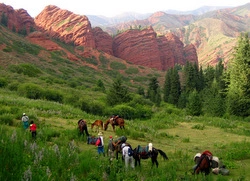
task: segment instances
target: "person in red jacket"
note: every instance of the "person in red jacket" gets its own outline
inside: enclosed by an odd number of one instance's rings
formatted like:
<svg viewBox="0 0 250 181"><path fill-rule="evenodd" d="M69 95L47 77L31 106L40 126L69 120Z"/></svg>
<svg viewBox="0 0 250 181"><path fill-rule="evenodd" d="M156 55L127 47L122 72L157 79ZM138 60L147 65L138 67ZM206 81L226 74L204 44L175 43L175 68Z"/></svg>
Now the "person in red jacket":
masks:
<svg viewBox="0 0 250 181"><path fill-rule="evenodd" d="M32 119L30 126L30 131L32 135L32 138L36 138L36 125Z"/></svg>

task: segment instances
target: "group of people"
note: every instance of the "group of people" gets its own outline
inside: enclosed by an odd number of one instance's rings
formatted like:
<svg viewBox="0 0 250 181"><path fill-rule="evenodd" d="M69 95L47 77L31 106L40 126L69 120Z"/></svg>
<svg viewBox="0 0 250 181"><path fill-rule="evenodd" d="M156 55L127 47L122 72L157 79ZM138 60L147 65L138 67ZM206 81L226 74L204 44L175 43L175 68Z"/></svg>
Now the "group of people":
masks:
<svg viewBox="0 0 250 181"><path fill-rule="evenodd" d="M134 161L132 156L129 156L128 152L129 148L129 144L128 146L124 141L121 145L122 152L122 156L124 160L125 164L125 166L127 169L130 164L131 168L134 168ZM107 153L110 160L111 162L115 157L115 149L117 145L120 145L121 141L122 140L118 140L117 142L114 141L112 136L109 136L109 142L107 148ZM98 138L95 145L97 146L97 149L98 155L104 154L102 155L105 156L104 145L104 140L102 132L99 132L98 134Z"/></svg>
<svg viewBox="0 0 250 181"><path fill-rule="evenodd" d="M27 113L23 113L22 119L23 127L26 131L29 127L32 137L33 138L35 139L36 137L36 131L37 127L33 120L32 119L29 124L29 118L26 114Z"/></svg>

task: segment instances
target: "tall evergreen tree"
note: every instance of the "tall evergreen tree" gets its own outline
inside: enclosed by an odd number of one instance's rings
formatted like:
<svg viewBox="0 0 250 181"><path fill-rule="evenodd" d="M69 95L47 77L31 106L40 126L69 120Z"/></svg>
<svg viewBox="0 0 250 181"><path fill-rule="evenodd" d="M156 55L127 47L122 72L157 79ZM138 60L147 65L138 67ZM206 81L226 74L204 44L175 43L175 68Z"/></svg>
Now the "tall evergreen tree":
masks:
<svg viewBox="0 0 250 181"><path fill-rule="evenodd" d="M194 116L198 116L202 114L202 100L201 100L199 95L197 91L195 90L193 91L189 94L187 106L187 113L190 115Z"/></svg>
<svg viewBox="0 0 250 181"><path fill-rule="evenodd" d="M107 95L107 103L110 105L115 105L123 103L129 102L131 99L128 89L128 88L122 85L122 82L120 78L116 79L113 83L112 86L108 92Z"/></svg>
<svg viewBox="0 0 250 181"><path fill-rule="evenodd" d="M151 101L155 103L159 103L161 100L161 93L159 83L156 77L152 77L150 80L149 85L147 96L147 98L151 100Z"/></svg>
<svg viewBox="0 0 250 181"><path fill-rule="evenodd" d="M240 116L249 116L250 114L250 46L249 37L247 33L243 34L239 37L239 38L237 46L235 48L235 52L231 61L228 68L229 72L229 76L230 82L228 92L228 110L230 114L232 114Z"/></svg>

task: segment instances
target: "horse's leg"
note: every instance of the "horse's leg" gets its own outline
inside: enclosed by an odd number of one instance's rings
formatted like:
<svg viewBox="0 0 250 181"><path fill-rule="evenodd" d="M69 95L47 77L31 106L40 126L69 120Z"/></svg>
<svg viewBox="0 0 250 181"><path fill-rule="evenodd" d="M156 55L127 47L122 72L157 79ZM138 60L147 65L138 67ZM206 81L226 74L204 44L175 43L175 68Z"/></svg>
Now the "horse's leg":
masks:
<svg viewBox="0 0 250 181"><path fill-rule="evenodd" d="M88 137L89 135L88 130L86 126L85 128L85 132Z"/></svg>

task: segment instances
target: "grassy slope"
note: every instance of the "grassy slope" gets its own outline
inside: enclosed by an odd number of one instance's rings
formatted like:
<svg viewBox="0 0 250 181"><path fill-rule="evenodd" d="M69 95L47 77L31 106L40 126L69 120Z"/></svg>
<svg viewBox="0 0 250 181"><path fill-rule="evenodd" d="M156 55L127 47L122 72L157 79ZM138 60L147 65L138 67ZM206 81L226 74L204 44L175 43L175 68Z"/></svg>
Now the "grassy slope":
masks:
<svg viewBox="0 0 250 181"><path fill-rule="evenodd" d="M250 176L248 172L250 163L250 159L232 159L228 160L228 154L237 154L237 150L241 146L245 145L243 141L249 142L249 134L246 133L250 128L246 122L206 118L189 118L179 111L171 114L163 111L170 108L165 108L162 110L157 110L155 116L150 120L136 120L126 121L126 130L122 131L118 129L115 134L110 128L104 134L106 144L109 135L116 137L123 135L127 135L128 141L134 147L138 145L146 145L151 141L156 148L162 149L170 157L169 161L165 162L159 156L160 168L162 172L170 168L175 169L178 174L182 176L185 172L189 172L193 165L192 157L198 152L208 149L212 151L215 155L221 158L229 168L231 173L227 178L237 179L243 174L248 178ZM108 85L113 77L108 74L104 74L87 67L81 67L63 59L46 61L34 55L26 53L20 54L15 51L7 52L0 51L1 67L1 77L8 78L9 83L18 82L30 82L37 83L46 87L52 87L63 90L69 90L67 83L74 78L80 78L83 87L90 87L96 84L94 80L103 77L104 82ZM8 128L21 129L20 122L20 116L23 112L27 112L30 117L37 119L38 128L38 137L41 136L39 132L42 128L46 127L52 132L63 132L67 131L77 134L76 129L76 123L78 119L83 118L87 120L90 128L90 123L97 119L105 120L109 117L101 117L87 114L70 106L60 104L46 101L36 100L30 100L7 90L1 88L0 92L1 112L14 110L15 120L13 126ZM33 63L42 70L42 74L37 77L31 77L20 74L11 73L5 69L9 64L28 63ZM81 141L76 139L77 144L81 150L85 150L96 151L96 148ZM100 97L104 95L83 88L84 92L83 96L95 97ZM148 169L150 164L150 160L143 160L142 165L141 174L143 174L143 169ZM144 81L144 76L149 77L159 73L153 70L145 75L140 75ZM1 39L1 46L8 44L7 38ZM24 41L23 39L13 34L14 40ZM61 139L59 135L52 138L52 142ZM129 79L124 79L127 85L131 85ZM0 31L4 36L8 36L8 32ZM47 79L58 80L47 83ZM96 132L90 130L91 135L96 135ZM212 176L214 179L219 178L219 176ZM83 90L77 87L76 91ZM135 77L139 75L131 75Z"/></svg>

